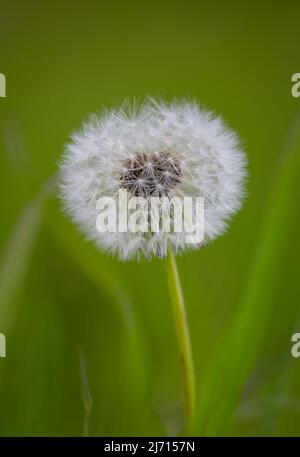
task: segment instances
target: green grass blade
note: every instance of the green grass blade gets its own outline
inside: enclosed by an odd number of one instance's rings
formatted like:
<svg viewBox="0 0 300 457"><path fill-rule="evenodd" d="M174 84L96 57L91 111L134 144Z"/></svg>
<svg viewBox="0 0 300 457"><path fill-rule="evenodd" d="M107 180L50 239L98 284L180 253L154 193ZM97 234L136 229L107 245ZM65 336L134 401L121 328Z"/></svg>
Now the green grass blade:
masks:
<svg viewBox="0 0 300 457"><path fill-rule="evenodd" d="M124 382L124 396L131 399L131 407L142 414L143 412L147 382L146 370L143 349L142 333L134 309L133 303L128 293L121 276L115 267L111 262L98 251L94 247L91 243L84 242L64 216L61 211L56 200L50 201L45 212L46 223L49 229L54 236L56 241L75 263L84 276L96 286L101 294L105 297L106 301L116 307L123 325L122 348L118 362L122 368L122 375ZM125 424L129 419L124 418ZM135 405L132 404L134 398Z"/></svg>
<svg viewBox="0 0 300 457"><path fill-rule="evenodd" d="M4 246L0 263L0 317L1 329L7 333L10 329L14 319L15 311L11 304L12 300L19 289L25 277L39 230L41 222L42 204L35 200L27 205L22 211L11 233L10 238Z"/></svg>
<svg viewBox="0 0 300 457"><path fill-rule="evenodd" d="M198 430L205 435L222 435L230 430L234 413L247 379L255 363L264 335L272 318L272 292L285 239L288 234L289 226L289 218L294 202L299 179L300 159L300 119L298 119L289 136L285 150L280 160L266 207L261 233L241 304L238 311L227 339L220 343L219 348L221 355L217 355L202 391L199 405Z"/></svg>
<svg viewBox="0 0 300 457"><path fill-rule="evenodd" d="M116 270L112 268L109 262L89 243L82 242L81 238L65 218L57 204L57 201L49 201L45 215L45 220L48 227L63 250L69 254L72 259L85 276L104 294L108 300L118 308L124 324L128 328L135 326L135 320L131 300Z"/></svg>
<svg viewBox="0 0 300 457"><path fill-rule="evenodd" d="M50 195L54 188L54 182L50 178L42 187L38 195L29 202L22 210L16 223L12 228L10 236L3 248L0 260L0 320L1 328L8 332L13 323L15 312L14 308L10 306L13 299L20 288L26 274L38 235L42 220L45 199Z"/></svg>
<svg viewBox="0 0 300 457"><path fill-rule="evenodd" d="M89 434L89 418L92 410L93 402L91 393L89 380L87 370L85 357L83 351L79 346L79 359L80 375L81 383L82 399L84 410L84 425L83 436L87 437Z"/></svg>

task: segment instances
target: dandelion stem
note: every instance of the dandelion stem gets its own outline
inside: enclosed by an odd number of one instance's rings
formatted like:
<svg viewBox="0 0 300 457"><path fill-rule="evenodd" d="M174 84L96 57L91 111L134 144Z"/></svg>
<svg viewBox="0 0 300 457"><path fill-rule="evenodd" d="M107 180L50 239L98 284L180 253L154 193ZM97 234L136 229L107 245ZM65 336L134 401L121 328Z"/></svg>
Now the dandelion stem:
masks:
<svg viewBox="0 0 300 457"><path fill-rule="evenodd" d="M173 253L169 250L166 261L166 267L168 283L172 301L173 310L179 353L180 366L183 386L185 419L185 432L188 437L192 432L195 410L195 381L193 360L190 336L185 307L184 299L179 276L175 257Z"/></svg>

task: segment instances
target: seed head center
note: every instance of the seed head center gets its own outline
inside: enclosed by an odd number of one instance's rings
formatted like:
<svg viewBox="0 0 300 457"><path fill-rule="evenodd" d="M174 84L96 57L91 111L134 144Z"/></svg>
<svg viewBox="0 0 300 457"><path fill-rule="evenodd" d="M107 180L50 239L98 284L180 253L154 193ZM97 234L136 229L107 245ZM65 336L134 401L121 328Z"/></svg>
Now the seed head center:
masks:
<svg viewBox="0 0 300 457"><path fill-rule="evenodd" d="M146 197L153 196L167 196L172 189L179 183L181 182L182 176L182 172L179 160L172 157L168 151L162 151L149 154L143 153L137 153L133 158L125 160L122 164L122 170L120 176L120 186L125 189L134 196Z"/></svg>

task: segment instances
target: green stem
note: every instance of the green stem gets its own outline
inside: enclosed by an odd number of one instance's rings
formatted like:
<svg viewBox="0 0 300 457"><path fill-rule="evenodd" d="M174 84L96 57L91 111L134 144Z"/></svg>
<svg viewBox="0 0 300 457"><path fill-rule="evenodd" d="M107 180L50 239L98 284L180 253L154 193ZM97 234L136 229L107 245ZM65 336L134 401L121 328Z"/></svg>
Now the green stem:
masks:
<svg viewBox="0 0 300 457"><path fill-rule="evenodd" d="M179 352L180 366L183 385L185 419L185 430L187 437L192 433L195 410L195 381L193 361L190 337L183 295L175 257L171 251L169 250L166 261L166 268L169 288L171 294L174 318Z"/></svg>

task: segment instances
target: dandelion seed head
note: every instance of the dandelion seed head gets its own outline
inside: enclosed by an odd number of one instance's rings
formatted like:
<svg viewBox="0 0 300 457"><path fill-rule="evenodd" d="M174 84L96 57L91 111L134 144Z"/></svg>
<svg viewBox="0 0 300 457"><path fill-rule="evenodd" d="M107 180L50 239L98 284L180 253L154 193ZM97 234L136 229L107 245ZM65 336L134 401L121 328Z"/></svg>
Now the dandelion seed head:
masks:
<svg viewBox="0 0 300 457"><path fill-rule="evenodd" d="M246 159L236 134L226 126L220 118L205 110L200 109L195 102L174 102L169 104L150 100L139 107L127 105L115 110L106 112L100 116L91 116L80 131L73 134L71 141L67 146L61 164L61 179L60 194L66 210L88 239L93 240L99 248L116 254L123 260L143 255L149 258L156 255L165 257L168 245L177 253L189 248L199 248L199 243L185 244L183 233L155 233L151 232L123 233L100 233L95 226L98 213L96 205L99 198L105 196L117 198L120 189L126 189L129 195L149 199L153 197L204 197L204 238L201 246L224 232L232 215L238 211L244 198L244 185L246 174Z"/></svg>

